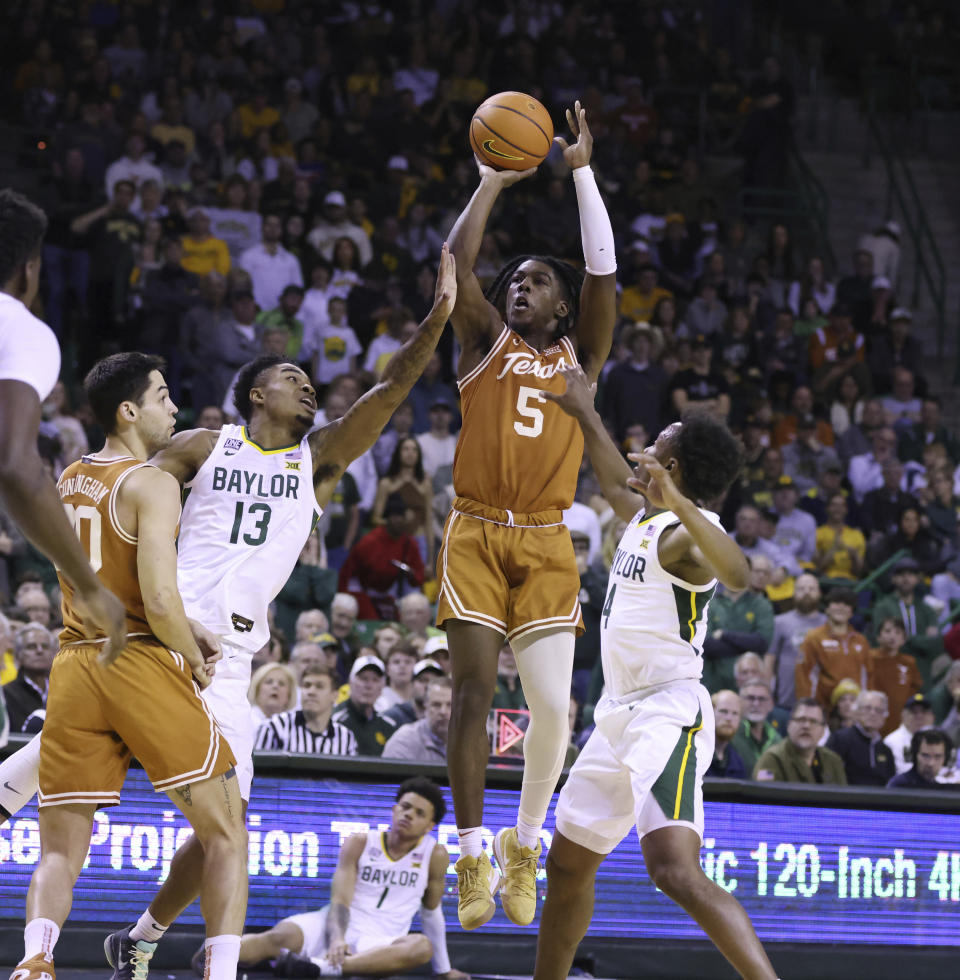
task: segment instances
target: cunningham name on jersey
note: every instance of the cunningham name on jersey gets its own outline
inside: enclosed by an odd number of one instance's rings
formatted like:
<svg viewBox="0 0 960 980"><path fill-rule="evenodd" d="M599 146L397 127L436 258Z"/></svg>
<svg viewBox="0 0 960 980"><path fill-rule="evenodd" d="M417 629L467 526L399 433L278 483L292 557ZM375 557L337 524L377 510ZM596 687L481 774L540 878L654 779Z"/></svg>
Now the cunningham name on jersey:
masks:
<svg viewBox="0 0 960 980"><path fill-rule="evenodd" d="M601 620L601 652L607 697L620 698L675 680L696 680L702 676L702 649L706 633L708 605L717 585L716 578L704 585L693 585L669 573L660 564L658 550L661 537L667 529L681 522L671 510L647 517L641 510L630 522L623 534L612 563ZM720 528L719 516L702 508L700 513Z"/></svg>
<svg viewBox="0 0 960 980"><path fill-rule="evenodd" d="M234 645L253 652L260 648L269 636L267 608L288 579L320 511L313 488L313 469L307 437L296 445L267 451L251 440L244 426L224 425L212 452L187 486L190 492L185 502L178 547L178 583L187 614Z"/></svg>

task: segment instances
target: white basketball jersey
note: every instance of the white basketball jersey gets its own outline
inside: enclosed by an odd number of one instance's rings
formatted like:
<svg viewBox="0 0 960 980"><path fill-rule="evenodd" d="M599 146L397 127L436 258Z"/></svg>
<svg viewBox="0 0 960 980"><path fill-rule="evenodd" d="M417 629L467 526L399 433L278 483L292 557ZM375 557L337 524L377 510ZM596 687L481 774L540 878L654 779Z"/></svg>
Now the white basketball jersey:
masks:
<svg viewBox="0 0 960 980"><path fill-rule="evenodd" d="M251 441L244 426L224 425L214 449L187 486L190 492L184 505L178 548L178 584L187 614L232 644L255 653L269 637L267 608L290 576L320 511L314 491L311 455L306 436L298 445L266 451Z"/></svg>
<svg viewBox="0 0 960 980"><path fill-rule="evenodd" d="M358 871L353 900L350 905L350 928L368 934L399 936L408 933L414 916L419 910L428 882L430 861L437 840L432 836L426 834L410 852L395 861L388 856L386 845L386 831L368 830L366 844L358 862Z"/></svg>
<svg viewBox="0 0 960 980"><path fill-rule="evenodd" d="M607 697L619 698L675 680L698 679L702 676L702 647L706 633L708 605L716 586L716 579L703 586L691 585L665 571L659 562L658 547L662 532L680 521L672 511L665 511L647 518L641 510L627 526L616 551L609 575L608 588L601 619L601 653ZM701 508L701 513L714 524L721 526L717 515Z"/></svg>

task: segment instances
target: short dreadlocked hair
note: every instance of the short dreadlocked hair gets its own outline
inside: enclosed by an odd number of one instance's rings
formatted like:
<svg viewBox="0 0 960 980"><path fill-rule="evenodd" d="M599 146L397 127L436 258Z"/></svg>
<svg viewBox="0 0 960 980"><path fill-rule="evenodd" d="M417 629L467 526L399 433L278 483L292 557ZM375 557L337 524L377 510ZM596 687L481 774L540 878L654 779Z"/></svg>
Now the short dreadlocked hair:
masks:
<svg viewBox="0 0 960 980"><path fill-rule="evenodd" d="M260 356L244 365L241 369L233 388L234 403L238 412L245 422L249 424L252 413L252 405L250 397L251 390L262 382L264 373L271 368L281 364L290 363L288 358L273 354L267 354Z"/></svg>
<svg viewBox="0 0 960 980"><path fill-rule="evenodd" d="M47 225L47 219L44 212L25 197L9 188L0 189L0 287L20 271L28 260L39 254Z"/></svg>
<svg viewBox="0 0 960 980"><path fill-rule="evenodd" d="M739 442L724 422L706 412L696 410L685 414L673 440L673 451L681 467L683 484L693 499L708 504L717 500L730 486L742 468L742 449Z"/></svg>
<svg viewBox="0 0 960 980"><path fill-rule="evenodd" d="M505 321L505 302L507 289L511 278L520 265L528 261L536 261L549 266L557 276L564 291L569 305L569 313L558 320L557 337L568 334L573 328L579 315L580 295L584 277L582 273L570 264L555 257L525 254L512 259L501 268L486 293L486 297L491 304L495 306Z"/></svg>

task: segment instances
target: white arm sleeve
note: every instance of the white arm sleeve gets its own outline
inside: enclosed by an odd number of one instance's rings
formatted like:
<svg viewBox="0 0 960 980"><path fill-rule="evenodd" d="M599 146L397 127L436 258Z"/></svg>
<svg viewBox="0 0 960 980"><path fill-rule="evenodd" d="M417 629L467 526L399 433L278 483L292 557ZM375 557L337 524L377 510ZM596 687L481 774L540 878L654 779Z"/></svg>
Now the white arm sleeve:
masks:
<svg viewBox="0 0 960 980"><path fill-rule="evenodd" d="M617 267L612 227L592 170L588 165L573 170L573 178L577 197L580 219L582 242L586 270L589 274L599 276L614 273Z"/></svg>
<svg viewBox="0 0 960 980"><path fill-rule="evenodd" d="M448 954L446 942L446 925L441 906L439 903L434 909L429 909L425 906L420 907L420 916L423 933L432 945L433 951L431 962L435 974L446 974L452 969Z"/></svg>

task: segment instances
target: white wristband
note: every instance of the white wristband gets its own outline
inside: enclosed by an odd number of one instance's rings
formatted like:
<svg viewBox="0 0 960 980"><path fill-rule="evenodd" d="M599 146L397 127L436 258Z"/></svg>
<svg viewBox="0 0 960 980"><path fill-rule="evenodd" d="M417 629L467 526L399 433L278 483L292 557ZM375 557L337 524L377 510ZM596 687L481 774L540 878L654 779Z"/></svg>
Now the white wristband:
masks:
<svg viewBox="0 0 960 980"><path fill-rule="evenodd" d="M433 951L431 962L434 973L443 975L451 971L451 967L446 942L446 925L441 906L439 905L433 909L429 909L425 906L420 907L420 917L423 934L431 943Z"/></svg>
<svg viewBox="0 0 960 980"><path fill-rule="evenodd" d="M592 170L589 166L573 169L573 178L577 196L580 219L582 243L586 270L589 274L598 276L613 274L617 268L612 227Z"/></svg>

